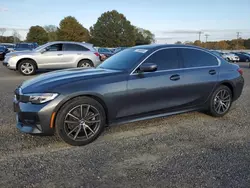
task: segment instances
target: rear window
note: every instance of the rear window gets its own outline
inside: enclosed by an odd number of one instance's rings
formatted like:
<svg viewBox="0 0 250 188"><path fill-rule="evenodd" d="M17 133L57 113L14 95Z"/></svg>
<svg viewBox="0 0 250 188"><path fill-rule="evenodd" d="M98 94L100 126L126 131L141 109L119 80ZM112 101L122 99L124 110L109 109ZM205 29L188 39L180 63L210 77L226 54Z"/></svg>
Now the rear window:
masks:
<svg viewBox="0 0 250 188"><path fill-rule="evenodd" d="M199 67L210 66L214 66L218 65L218 61L217 58L210 54L201 50L193 49L183 48L179 50L182 57L184 66L186 68Z"/></svg>
<svg viewBox="0 0 250 188"><path fill-rule="evenodd" d="M63 44L63 51L89 51L89 49L81 45L75 44Z"/></svg>
<svg viewBox="0 0 250 188"><path fill-rule="evenodd" d="M16 48L33 48L33 45L31 44L18 44L17 43Z"/></svg>

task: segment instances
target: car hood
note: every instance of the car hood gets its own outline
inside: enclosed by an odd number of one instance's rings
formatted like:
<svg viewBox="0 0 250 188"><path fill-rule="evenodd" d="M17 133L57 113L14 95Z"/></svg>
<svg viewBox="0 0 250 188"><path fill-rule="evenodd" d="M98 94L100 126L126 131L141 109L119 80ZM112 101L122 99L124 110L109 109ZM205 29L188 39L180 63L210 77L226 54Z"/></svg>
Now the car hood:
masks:
<svg viewBox="0 0 250 188"><path fill-rule="evenodd" d="M37 52L30 50L25 49L27 50L21 51L16 51L8 53L8 56L15 55L31 55Z"/></svg>
<svg viewBox="0 0 250 188"><path fill-rule="evenodd" d="M23 82L21 86L20 86L22 90L22 93L31 93L44 92L48 92L61 85L83 80L106 76L120 73L120 71L112 70L108 69L92 68L72 68L74 69L69 69L57 71L54 71L50 73L46 73L38 76L34 78Z"/></svg>

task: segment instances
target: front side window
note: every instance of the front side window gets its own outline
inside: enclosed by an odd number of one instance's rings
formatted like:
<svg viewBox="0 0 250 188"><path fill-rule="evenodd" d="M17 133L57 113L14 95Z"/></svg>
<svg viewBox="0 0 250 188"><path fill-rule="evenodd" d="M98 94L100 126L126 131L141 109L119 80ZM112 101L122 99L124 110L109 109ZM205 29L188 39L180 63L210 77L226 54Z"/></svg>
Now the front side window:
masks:
<svg viewBox="0 0 250 188"><path fill-rule="evenodd" d="M52 45L51 45L47 47L46 46L46 51L62 51L62 44L54 44Z"/></svg>
<svg viewBox="0 0 250 188"><path fill-rule="evenodd" d="M83 46L76 44L64 44L63 47L63 51L89 51L89 49L84 47L85 46Z"/></svg>
<svg viewBox="0 0 250 188"><path fill-rule="evenodd" d="M194 49L182 48L181 47L180 52L183 62L184 69L185 68L199 67L210 66L214 66L218 65L218 61L217 58L210 54L206 52L200 50Z"/></svg>
<svg viewBox="0 0 250 188"><path fill-rule="evenodd" d="M166 49L160 50L151 55L144 63L153 63L157 65L157 71L162 70L166 70L177 69L179 68L179 64L178 51L176 48L172 48L170 49Z"/></svg>

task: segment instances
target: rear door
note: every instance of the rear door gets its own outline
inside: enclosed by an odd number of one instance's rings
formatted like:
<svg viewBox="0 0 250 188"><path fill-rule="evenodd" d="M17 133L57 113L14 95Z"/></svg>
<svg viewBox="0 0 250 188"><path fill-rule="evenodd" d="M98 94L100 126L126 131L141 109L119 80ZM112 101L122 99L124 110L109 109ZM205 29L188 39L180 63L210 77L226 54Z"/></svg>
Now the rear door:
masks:
<svg viewBox="0 0 250 188"><path fill-rule="evenodd" d="M219 70L219 66L220 62L218 58L211 54L201 49L191 48L180 48L179 50L181 57L182 61L181 65L183 69L182 74L182 79L185 86L185 99L188 106L194 106L204 104L212 92L215 87L218 80Z"/></svg>
<svg viewBox="0 0 250 188"><path fill-rule="evenodd" d="M63 46L63 57L61 66L63 66L65 68L77 67L78 62L81 60L82 55L88 51L89 51L89 49L83 46L78 44L68 43L64 43Z"/></svg>
<svg viewBox="0 0 250 188"><path fill-rule="evenodd" d="M60 66L59 66L61 62L63 57L62 48L62 43L56 43L58 44L53 44L49 46L46 47L46 51L38 55L37 54L36 60L39 68L43 68L54 69L60 68Z"/></svg>

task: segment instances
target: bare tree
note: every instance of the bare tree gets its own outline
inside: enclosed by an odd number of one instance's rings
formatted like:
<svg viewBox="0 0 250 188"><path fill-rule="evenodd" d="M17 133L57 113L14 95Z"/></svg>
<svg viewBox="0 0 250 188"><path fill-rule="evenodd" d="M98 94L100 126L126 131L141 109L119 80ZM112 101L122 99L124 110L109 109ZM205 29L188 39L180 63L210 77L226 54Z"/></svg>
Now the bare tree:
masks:
<svg viewBox="0 0 250 188"><path fill-rule="evenodd" d="M6 31L6 28L0 28L0 33L2 37Z"/></svg>
<svg viewBox="0 0 250 188"><path fill-rule="evenodd" d="M13 30L13 34L12 35L14 39L13 43L14 42L15 43L20 41L21 35L16 31L18 30Z"/></svg>

